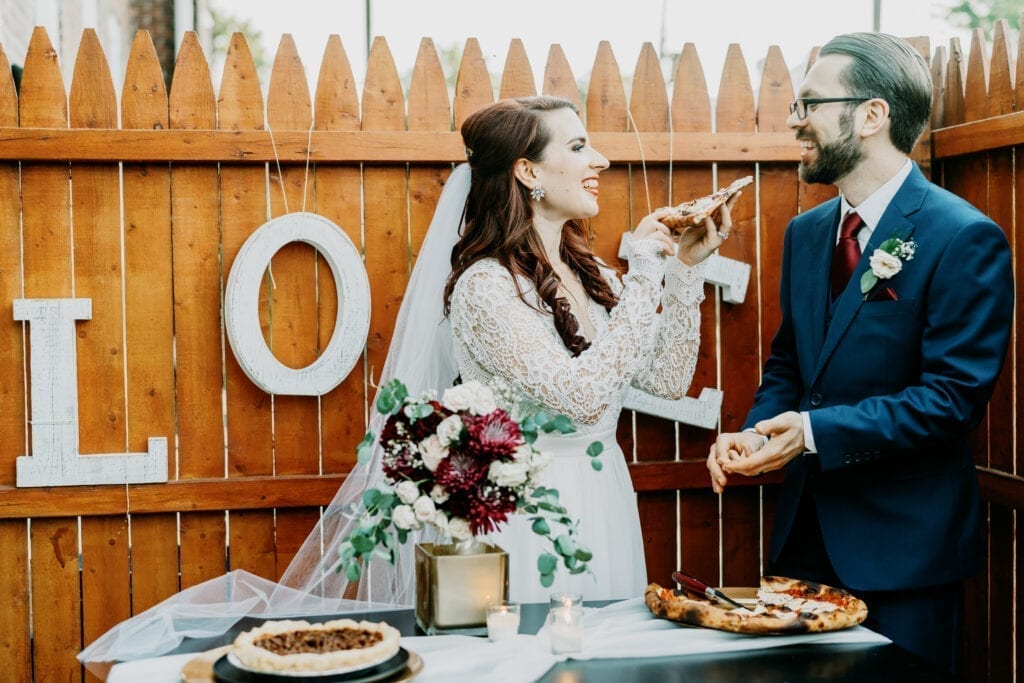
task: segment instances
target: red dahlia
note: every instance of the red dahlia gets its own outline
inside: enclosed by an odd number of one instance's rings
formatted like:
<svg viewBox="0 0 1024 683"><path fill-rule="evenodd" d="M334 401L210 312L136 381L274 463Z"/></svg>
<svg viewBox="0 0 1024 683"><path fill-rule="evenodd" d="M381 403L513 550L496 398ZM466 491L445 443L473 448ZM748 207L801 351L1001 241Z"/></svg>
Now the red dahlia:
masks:
<svg viewBox="0 0 1024 683"><path fill-rule="evenodd" d="M441 460L434 473L435 481L451 494L453 498L465 496L469 492L474 490L486 477L488 473L488 466L480 463L461 450L450 450L448 457Z"/></svg>
<svg viewBox="0 0 1024 683"><path fill-rule="evenodd" d="M463 420L466 426L468 436L466 450L481 462L489 463L495 460L506 460L512 457L516 448L523 443L521 432L518 424L503 410L498 409L484 416L464 416Z"/></svg>

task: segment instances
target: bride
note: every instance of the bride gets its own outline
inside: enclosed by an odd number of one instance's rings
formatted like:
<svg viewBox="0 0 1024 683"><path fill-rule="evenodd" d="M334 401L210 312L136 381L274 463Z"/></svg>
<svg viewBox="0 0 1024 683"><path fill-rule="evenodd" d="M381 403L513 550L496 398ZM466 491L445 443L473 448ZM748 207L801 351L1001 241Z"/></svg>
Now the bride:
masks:
<svg viewBox="0 0 1024 683"><path fill-rule="evenodd" d="M539 437L536 446L555 457L542 476L542 484L559 489L563 506L580 522L580 539L593 553L589 574L556 573L554 586L543 588L535 565L542 542L523 515L512 515L508 525L489 539L509 552L510 599L519 602L547 602L549 590L570 590L590 600L638 597L647 581L638 512L625 458L614 437L625 389L631 384L664 397L677 398L686 393L697 359L703 282L701 262L723 243L731 226L728 210L737 195L721 210L722 230L710 219L679 237L678 252L659 210L643 218L632 233L628 272L621 277L591 253L585 221L598 212L599 176L609 162L591 146L573 103L551 96L494 102L468 117L461 128L470 163L457 166L446 183L404 297L379 385L401 378L411 395L444 390L458 380L499 380L552 413L570 415L578 428L577 434ZM369 561L356 586L340 571L338 547L358 523L352 509L367 488L382 483L381 448L375 447L370 461L355 467L277 584L239 569L184 590L111 629L78 655L95 674L103 672L106 663L166 654L185 638L218 637L246 616L266 619L413 606L415 601L413 541L399 546L394 565L378 558ZM595 439L603 442L602 471L596 472L584 450ZM375 411L368 428L379 435L385 417Z"/></svg>
<svg viewBox="0 0 1024 683"><path fill-rule="evenodd" d="M542 475L542 484L559 490L563 506L580 521L580 539L593 553L589 574L557 573L550 589L539 584L535 563L544 539L532 533L528 517L516 514L491 540L509 552L510 599L519 602L546 601L552 589L582 593L588 600L639 597L647 582L639 516L627 464L615 436L624 392L630 384L662 397L681 398L687 391L698 355L704 260L720 245L730 229L727 207L721 232L710 219L703 229L685 233L675 259L673 241L658 211L642 219L632 235L628 272L621 279L590 251L585 220L598 213L599 176L609 161L591 146L574 104L552 96L499 101L468 116L461 129L472 177L465 206L464 229L451 254L451 270L444 293L445 312L449 315L461 380L501 381L552 413L566 414L577 424L577 434L542 436L535 445L555 458ZM602 472L594 471L585 448L596 439L603 443Z"/></svg>

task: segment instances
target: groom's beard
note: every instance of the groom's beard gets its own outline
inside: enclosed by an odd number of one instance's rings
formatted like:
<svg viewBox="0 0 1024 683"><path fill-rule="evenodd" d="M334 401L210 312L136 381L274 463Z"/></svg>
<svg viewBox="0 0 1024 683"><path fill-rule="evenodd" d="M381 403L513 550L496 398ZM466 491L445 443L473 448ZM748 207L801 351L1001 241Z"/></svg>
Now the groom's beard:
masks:
<svg viewBox="0 0 1024 683"><path fill-rule="evenodd" d="M835 141L819 146L817 156L814 162L809 164L801 162L799 169L800 176L803 181L809 183L832 184L849 174L860 162L863 157L863 152L854 132L852 115L845 113L840 117L840 127L841 137Z"/></svg>

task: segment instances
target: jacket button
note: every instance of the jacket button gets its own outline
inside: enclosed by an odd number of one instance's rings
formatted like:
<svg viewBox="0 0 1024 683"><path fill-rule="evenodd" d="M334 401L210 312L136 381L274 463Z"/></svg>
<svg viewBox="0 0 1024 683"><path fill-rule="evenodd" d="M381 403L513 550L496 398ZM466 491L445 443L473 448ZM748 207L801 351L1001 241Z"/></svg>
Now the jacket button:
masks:
<svg viewBox="0 0 1024 683"><path fill-rule="evenodd" d="M823 397L818 393L813 393L810 398L810 404L813 406L819 406L823 401Z"/></svg>

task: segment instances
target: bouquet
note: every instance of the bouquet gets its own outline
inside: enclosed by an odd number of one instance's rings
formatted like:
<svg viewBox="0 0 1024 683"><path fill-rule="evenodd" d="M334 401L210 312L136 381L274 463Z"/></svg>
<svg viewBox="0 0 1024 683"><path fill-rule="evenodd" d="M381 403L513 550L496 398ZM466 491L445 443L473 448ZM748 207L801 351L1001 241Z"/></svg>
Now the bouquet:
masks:
<svg viewBox="0 0 1024 683"><path fill-rule="evenodd" d="M379 438L385 486L365 490L356 528L340 545L341 566L350 580L359 580L363 563L376 554L394 563L397 543L405 543L410 532L429 525L458 543L496 530L514 513L530 514L533 532L549 540L553 552L542 552L537 563L541 585L551 586L559 561L572 574L586 573L592 554L577 540L577 524L559 502L558 490L538 485L538 477L552 458L532 446L540 432L570 433L576 431L567 415L550 416L545 411L519 403L514 411L519 419L497 405L494 390L474 380L449 388L439 401L430 394L412 399L399 379L384 385L377 398L377 411L388 416ZM357 450L360 464L370 460L377 437L368 431ZM601 442L594 442L587 450L592 466L600 471ZM515 403L510 391L498 387L507 404Z"/></svg>

